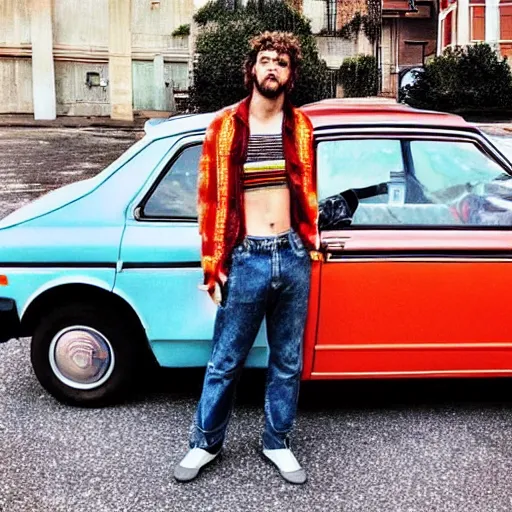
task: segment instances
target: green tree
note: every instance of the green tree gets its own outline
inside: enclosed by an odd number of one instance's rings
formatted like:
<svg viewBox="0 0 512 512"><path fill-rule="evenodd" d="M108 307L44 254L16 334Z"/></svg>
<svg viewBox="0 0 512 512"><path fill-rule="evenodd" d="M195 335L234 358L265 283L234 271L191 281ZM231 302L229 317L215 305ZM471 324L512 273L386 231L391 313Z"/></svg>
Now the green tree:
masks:
<svg viewBox="0 0 512 512"><path fill-rule="evenodd" d="M302 48L303 62L299 71L299 76L291 95L292 102L298 106L324 98L328 95L328 71L326 63L320 59L309 21L298 12L280 0L252 0L244 7L235 2L233 9L226 9L224 0L211 1L198 11L194 18L202 29L198 35L196 48L197 58L194 64L194 83L190 91L190 99L193 110L205 112L214 111L238 101L248 94L244 86L243 65L245 58L250 49L249 42L252 37L266 30L291 32L299 38Z"/></svg>
<svg viewBox="0 0 512 512"><path fill-rule="evenodd" d="M372 56L362 55L344 59L339 71L339 81L343 87L345 97L359 97L376 96L378 93L378 71L376 58Z"/></svg>
<svg viewBox="0 0 512 512"><path fill-rule="evenodd" d="M477 44L472 46L451 48L446 49L442 56L437 57L427 64L422 72L418 73L414 84L405 86L400 92L401 100L413 106L419 108L432 109L446 111L468 111L512 108L512 74L506 58L502 58L487 44Z"/></svg>

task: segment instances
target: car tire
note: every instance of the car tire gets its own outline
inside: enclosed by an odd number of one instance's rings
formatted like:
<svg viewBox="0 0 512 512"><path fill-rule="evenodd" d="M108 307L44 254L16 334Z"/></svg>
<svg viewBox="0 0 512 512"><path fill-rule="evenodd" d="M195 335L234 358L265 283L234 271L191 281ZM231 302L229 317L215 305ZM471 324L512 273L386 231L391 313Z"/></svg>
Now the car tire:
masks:
<svg viewBox="0 0 512 512"><path fill-rule="evenodd" d="M92 304L74 303L56 309L45 315L35 329L31 345L31 360L34 371L41 385L59 401L66 404L87 407L99 407L112 404L118 401L129 392L135 379L137 365L142 370L144 364L142 336L136 334L140 331L125 320L121 322L121 315L107 304Z"/></svg>

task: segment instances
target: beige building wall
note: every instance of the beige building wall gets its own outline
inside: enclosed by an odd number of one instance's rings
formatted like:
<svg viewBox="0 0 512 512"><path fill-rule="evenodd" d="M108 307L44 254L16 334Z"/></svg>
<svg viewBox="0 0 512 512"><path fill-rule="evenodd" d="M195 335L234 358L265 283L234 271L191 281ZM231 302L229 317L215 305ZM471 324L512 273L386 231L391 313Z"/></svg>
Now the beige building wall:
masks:
<svg viewBox="0 0 512 512"><path fill-rule="evenodd" d="M32 78L32 68L30 59L12 58L4 58L0 57L0 113L33 113Z"/></svg>
<svg viewBox="0 0 512 512"><path fill-rule="evenodd" d="M0 0L0 113L33 113L31 52L30 29L29 0Z"/></svg>
<svg viewBox="0 0 512 512"><path fill-rule="evenodd" d="M132 45L135 52L139 51L146 52L153 50L158 50L166 53L170 56L179 54L188 50L187 40L180 37L171 37L172 32L181 25L191 23L194 10L194 1L179 1L163 0L155 4L147 0L131 0L132 4L131 16L132 38Z"/></svg>
<svg viewBox="0 0 512 512"><path fill-rule="evenodd" d="M85 82L86 76L88 72L97 72L107 84L109 77L109 69L108 62L103 63L87 62L76 62L60 60L55 62L55 78L57 109L57 115L82 116L110 116L110 100L109 87L88 87Z"/></svg>
<svg viewBox="0 0 512 512"><path fill-rule="evenodd" d="M88 50L100 50L107 51L109 42L109 0L53 0L53 26L54 44L56 49L64 48L74 52Z"/></svg>
<svg viewBox="0 0 512 512"><path fill-rule="evenodd" d="M0 44L4 45L9 44L12 46L18 46L23 43L30 44L30 19L29 10L30 0L2 0L0 3Z"/></svg>
<svg viewBox="0 0 512 512"><path fill-rule="evenodd" d="M53 0L53 29L57 115L83 116L87 115L100 116L110 116L110 89L108 85L109 71L108 61L109 51L109 0ZM102 87L86 85L87 72L97 72L106 85Z"/></svg>
<svg viewBox="0 0 512 512"><path fill-rule="evenodd" d="M189 65L192 55L188 37L172 37L171 33L181 25L191 23L194 10L194 0L51 0L51 13L56 110L58 115L110 115L114 101L116 114L130 119L133 102L143 109L173 109L172 88L187 89L189 81ZM40 0L0 0L0 113L34 113L32 77L31 4ZM87 73L98 73L102 85L90 86L86 84ZM140 63L141 76L133 78ZM151 72L146 69L148 64L152 66ZM117 18L112 24L112 14ZM132 85L140 89L135 91Z"/></svg>
<svg viewBox="0 0 512 512"><path fill-rule="evenodd" d="M319 52L320 57L325 60L329 68L336 69L340 67L346 57L353 57L360 54L369 55L373 55L373 47L364 34L361 34L355 41L339 38L341 37L319 36L315 36Z"/></svg>
<svg viewBox="0 0 512 512"><path fill-rule="evenodd" d="M191 37L172 37L172 32L180 26L186 24L191 24L194 11L194 4L192 0L182 1L175 1L163 0L157 4L144 0L132 0L132 14L131 18L134 96L134 110L161 110L172 111L175 107L173 96L173 89L183 90L189 87L189 73L190 61L193 55L189 46Z"/></svg>
<svg viewBox="0 0 512 512"><path fill-rule="evenodd" d="M304 0L303 2L302 11L303 15L310 20L311 24L312 32L315 34L319 33L322 30L327 28L326 17L326 0Z"/></svg>

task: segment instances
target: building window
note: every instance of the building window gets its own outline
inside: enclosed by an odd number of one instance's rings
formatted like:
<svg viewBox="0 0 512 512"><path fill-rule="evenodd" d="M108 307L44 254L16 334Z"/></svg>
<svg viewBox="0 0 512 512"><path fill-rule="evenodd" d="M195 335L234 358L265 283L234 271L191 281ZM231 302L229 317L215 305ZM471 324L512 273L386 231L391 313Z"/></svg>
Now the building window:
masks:
<svg viewBox="0 0 512 512"><path fill-rule="evenodd" d="M512 3L508 4L500 5L500 41L512 41Z"/></svg>
<svg viewBox="0 0 512 512"><path fill-rule="evenodd" d="M326 4L327 12L326 10L327 26L327 30L329 34L334 34L337 29L337 0L327 0Z"/></svg>
<svg viewBox="0 0 512 512"><path fill-rule="evenodd" d="M485 5L473 5L470 7L471 27L471 41L485 41Z"/></svg>
<svg viewBox="0 0 512 512"><path fill-rule="evenodd" d="M501 55L508 58L510 63L512 56L512 2L507 0L501 0L500 11L500 51Z"/></svg>

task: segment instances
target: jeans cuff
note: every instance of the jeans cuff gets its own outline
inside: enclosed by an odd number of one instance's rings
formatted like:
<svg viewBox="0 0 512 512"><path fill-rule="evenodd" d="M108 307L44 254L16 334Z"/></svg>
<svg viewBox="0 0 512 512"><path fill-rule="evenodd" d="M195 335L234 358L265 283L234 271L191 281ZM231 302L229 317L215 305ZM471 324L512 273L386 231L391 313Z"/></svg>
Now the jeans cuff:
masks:
<svg viewBox="0 0 512 512"><path fill-rule="evenodd" d="M288 434L281 435L271 434L265 431L262 437L262 445L263 449L273 450L274 449L286 449L290 447L290 442Z"/></svg>

